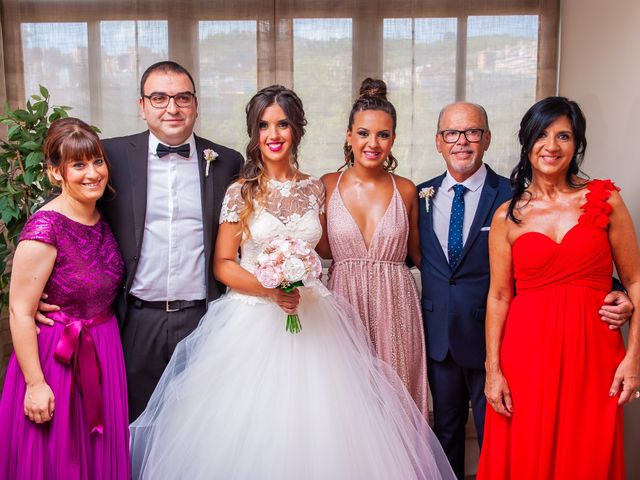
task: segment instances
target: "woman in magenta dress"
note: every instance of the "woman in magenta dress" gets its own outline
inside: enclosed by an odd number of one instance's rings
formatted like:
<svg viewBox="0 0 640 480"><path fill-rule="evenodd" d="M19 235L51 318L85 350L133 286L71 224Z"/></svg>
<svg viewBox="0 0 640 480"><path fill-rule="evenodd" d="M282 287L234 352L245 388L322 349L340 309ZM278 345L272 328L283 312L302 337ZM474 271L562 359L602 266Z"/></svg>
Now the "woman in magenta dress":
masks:
<svg viewBox="0 0 640 480"><path fill-rule="evenodd" d="M318 250L324 258L333 258L328 287L334 292L347 299L357 310L364 323L378 356L394 368L425 418L428 414L425 340L419 299L414 279L405 263L408 252L415 264L420 265L417 222L418 214L418 198L415 185L408 179L392 174L398 162L390 152L395 138L396 110L386 97L386 86L383 81L366 78L360 89L361 96L354 104L350 114L345 147L345 171L325 175L322 179L327 192L327 223L326 234Z"/></svg>
<svg viewBox="0 0 640 480"><path fill-rule="evenodd" d="M621 406L640 397L640 253L630 214L612 182L608 180L588 180L580 176L579 166L586 146L584 117L577 104L562 97L550 97L535 104L522 119L519 136L522 147L521 160L512 175L514 197L497 211L491 226L490 243L491 282L487 305L487 376L485 390L488 403L478 479L578 479L611 480L624 478L623 414ZM601 320L598 312L610 288L613 262L635 308L631 318L627 352L619 330L612 330Z"/></svg>
<svg viewBox="0 0 640 480"><path fill-rule="evenodd" d="M97 135L88 125L78 119L68 118L55 121L49 129L44 148L50 179L61 187L61 194L30 217L23 229L13 262L9 304L11 331L15 351L10 360L0 403L0 479L85 479L129 479L128 427L126 381L119 331L111 306L123 278L124 266L111 231L96 209L96 202L102 195L108 183L109 169ZM54 320L53 325L40 325L38 333L34 317L42 292L61 309L49 315Z"/></svg>

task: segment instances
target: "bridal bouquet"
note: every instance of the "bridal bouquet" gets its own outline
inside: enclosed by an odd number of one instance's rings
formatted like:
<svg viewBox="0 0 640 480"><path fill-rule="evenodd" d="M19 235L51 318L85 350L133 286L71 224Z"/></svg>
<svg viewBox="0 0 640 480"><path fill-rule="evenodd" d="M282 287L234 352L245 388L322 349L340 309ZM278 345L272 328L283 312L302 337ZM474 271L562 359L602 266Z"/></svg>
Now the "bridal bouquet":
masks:
<svg viewBox="0 0 640 480"><path fill-rule="evenodd" d="M267 288L280 288L288 293L296 288L304 285L305 280L321 277L322 267L320 259L316 252L310 248L305 241L287 236L275 238L268 243L256 260L257 266L255 270L255 276L262 285ZM286 331L297 334L302 328L297 314L288 314L286 322Z"/></svg>

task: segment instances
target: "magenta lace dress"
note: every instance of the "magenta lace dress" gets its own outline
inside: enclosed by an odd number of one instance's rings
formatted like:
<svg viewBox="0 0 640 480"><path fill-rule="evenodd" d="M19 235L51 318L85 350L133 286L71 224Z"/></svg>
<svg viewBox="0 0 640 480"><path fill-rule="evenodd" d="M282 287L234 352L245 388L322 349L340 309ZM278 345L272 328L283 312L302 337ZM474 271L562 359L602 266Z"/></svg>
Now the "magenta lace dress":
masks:
<svg viewBox="0 0 640 480"><path fill-rule="evenodd" d="M24 415L25 382L14 353L10 359L0 405L0 479L88 479L129 479L128 425L126 379L121 343L116 319L110 308L123 278L124 267L116 242L106 222L102 220L92 226L82 225L54 211L39 211L33 215L25 225L20 239L40 241L57 247L57 255L52 273L45 288L50 303L61 306L61 311L49 316L55 319L54 326L39 325L38 346L43 373L55 396L55 409L52 421L38 425Z"/></svg>
<svg viewBox="0 0 640 480"><path fill-rule="evenodd" d="M392 175L394 189L389 206L377 226L368 250L358 227L342 200L339 190L340 176L327 208L327 231L334 262L332 266L328 285L329 289L347 299L357 310L364 323L378 356L392 366L405 385L420 410L426 418L428 413L426 359L423 324L419 300L414 279L405 263L409 226L407 212Z"/></svg>

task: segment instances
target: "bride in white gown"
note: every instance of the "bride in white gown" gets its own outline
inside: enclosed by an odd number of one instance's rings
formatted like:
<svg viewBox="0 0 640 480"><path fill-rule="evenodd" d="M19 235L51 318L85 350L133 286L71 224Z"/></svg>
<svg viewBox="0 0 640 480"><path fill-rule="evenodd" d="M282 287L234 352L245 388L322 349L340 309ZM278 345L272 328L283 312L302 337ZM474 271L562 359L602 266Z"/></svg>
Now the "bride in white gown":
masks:
<svg viewBox="0 0 640 480"><path fill-rule="evenodd" d="M359 319L349 305L333 297L318 280L290 293L262 287L253 274L256 258L266 243L279 235L294 236L315 247L321 236L324 196L322 182L297 171L297 150L306 122L300 101L293 91L276 85L259 91L247 106L247 122L250 141L241 181L230 186L223 202L214 263L215 276L229 286L231 291L210 305L198 328L179 344L145 412L130 426L133 478L166 479L380 480L455 479L440 445L394 371L375 357ZM285 331L286 313L298 312L303 330L296 335ZM235 260L241 246L240 264Z"/></svg>

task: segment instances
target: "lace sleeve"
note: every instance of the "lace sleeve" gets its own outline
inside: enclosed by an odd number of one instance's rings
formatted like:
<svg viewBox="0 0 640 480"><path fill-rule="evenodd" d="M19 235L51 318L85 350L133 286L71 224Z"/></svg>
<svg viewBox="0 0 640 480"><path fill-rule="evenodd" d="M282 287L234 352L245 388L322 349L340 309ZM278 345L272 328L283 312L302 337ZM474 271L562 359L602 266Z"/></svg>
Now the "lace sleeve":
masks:
<svg viewBox="0 0 640 480"><path fill-rule="evenodd" d="M321 180L316 178L312 178L312 191L314 196L315 196L318 203L318 213L321 215L325 213L325 189L324 185Z"/></svg>
<svg viewBox="0 0 640 480"><path fill-rule="evenodd" d="M221 224L226 222L231 223L240 222L239 213L245 203L241 195L241 184L236 182L229 186L225 195L222 205L219 222Z"/></svg>
<svg viewBox="0 0 640 480"><path fill-rule="evenodd" d="M56 246L56 236L54 227L55 217L55 212L49 211L38 211L28 219L24 226L20 235L20 241L25 240L36 240L51 245Z"/></svg>

